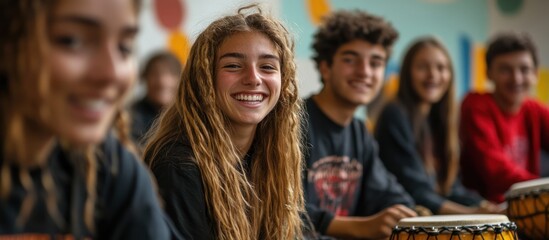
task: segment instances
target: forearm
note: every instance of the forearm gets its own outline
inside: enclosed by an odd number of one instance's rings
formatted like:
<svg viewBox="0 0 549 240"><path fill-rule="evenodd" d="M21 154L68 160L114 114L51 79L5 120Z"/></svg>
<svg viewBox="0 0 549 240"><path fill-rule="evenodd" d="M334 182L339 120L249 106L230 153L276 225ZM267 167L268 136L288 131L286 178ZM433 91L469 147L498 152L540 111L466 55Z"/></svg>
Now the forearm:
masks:
<svg viewBox="0 0 549 240"><path fill-rule="evenodd" d="M326 235L338 238L345 239L363 238L365 235L369 234L363 232L367 232L369 228L362 225L367 222L361 217L346 217L338 216L333 219L327 228ZM363 233L360 232L361 230Z"/></svg>

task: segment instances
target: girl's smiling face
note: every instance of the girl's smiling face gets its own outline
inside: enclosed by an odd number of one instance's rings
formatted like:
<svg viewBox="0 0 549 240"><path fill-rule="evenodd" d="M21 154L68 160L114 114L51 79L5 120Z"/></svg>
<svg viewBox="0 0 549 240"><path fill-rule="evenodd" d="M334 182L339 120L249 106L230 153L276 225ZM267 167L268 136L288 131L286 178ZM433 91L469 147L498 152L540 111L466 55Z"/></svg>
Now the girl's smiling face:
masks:
<svg viewBox="0 0 549 240"><path fill-rule="evenodd" d="M215 81L216 91L221 108L224 113L230 120L232 124L242 126L255 126L262 121L277 103L280 95L281 87L281 75L280 56L274 44L266 35L256 32L240 32L226 38L221 45L216 57L216 77Z"/></svg>
<svg viewBox="0 0 549 240"><path fill-rule="evenodd" d="M49 32L50 49L48 59L50 66L50 96L46 107L52 111L45 124L53 130L55 134L72 144L77 145L94 144L101 141L112 124L115 115L122 106L125 98L136 78L136 64L133 53L134 42L137 31L137 16L136 7L133 0L66 0L59 3L53 10Z"/></svg>

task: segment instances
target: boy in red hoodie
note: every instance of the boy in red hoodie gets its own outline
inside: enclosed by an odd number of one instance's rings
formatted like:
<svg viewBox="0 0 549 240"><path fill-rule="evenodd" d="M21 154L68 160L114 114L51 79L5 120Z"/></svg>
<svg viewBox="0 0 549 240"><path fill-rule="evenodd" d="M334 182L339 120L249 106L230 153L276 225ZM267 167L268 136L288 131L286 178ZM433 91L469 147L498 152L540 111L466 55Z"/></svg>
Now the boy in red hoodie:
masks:
<svg viewBox="0 0 549 240"><path fill-rule="evenodd" d="M463 101L461 108L461 120L460 133L462 148L461 161L464 184L469 187L478 191L482 196L491 201L498 202L504 202L504 193L515 183L538 178L540 167L540 149L549 150L549 108L538 102L528 97L532 87L537 83L538 58L535 46L528 35L511 33L497 35L490 43L486 55L487 74L494 87L494 91L490 93L469 93Z"/></svg>

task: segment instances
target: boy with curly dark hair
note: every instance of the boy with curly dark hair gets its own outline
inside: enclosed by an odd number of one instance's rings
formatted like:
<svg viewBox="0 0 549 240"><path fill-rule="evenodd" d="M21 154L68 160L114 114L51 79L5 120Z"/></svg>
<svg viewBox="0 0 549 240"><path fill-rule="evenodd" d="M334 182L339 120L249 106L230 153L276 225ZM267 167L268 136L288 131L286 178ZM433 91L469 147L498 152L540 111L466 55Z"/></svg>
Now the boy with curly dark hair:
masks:
<svg viewBox="0 0 549 240"><path fill-rule="evenodd" d="M314 36L313 45L315 62L323 84L321 91L306 100L306 108L308 112L306 162L307 172L304 187L308 213L316 230L321 234L339 238L366 238L370 239L387 238L391 233L392 229L401 218L416 216L415 212L409 208L414 205L413 201L394 177L387 171L378 157L377 145L372 136L366 130L364 122L354 117L355 110L362 105L370 103L381 89L386 64L391 52L392 45L398 37L397 31L384 18L358 11L337 11L326 17Z"/></svg>

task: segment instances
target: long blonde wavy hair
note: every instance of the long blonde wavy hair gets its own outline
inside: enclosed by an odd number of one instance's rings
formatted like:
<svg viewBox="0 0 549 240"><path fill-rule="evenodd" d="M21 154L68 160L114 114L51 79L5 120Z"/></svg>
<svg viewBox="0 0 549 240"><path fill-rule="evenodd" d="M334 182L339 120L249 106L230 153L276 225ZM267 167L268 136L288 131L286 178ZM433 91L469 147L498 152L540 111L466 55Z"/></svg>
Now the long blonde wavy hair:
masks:
<svg viewBox="0 0 549 240"><path fill-rule="evenodd" d="M149 141L145 149L145 159L151 159L150 166L154 165L159 153L167 144L182 139L185 135L193 151L196 163L200 170L205 191L205 200L215 223L217 239L292 239L301 237L301 221L299 215L303 210L302 184L301 180L302 160L300 145L301 137L300 119L302 114L301 101L298 95L298 84L296 78L296 67L294 62L293 41L289 33L279 21L262 13L257 4L238 9L238 14L221 18L210 24L198 37L191 49L188 61L182 74L175 103L165 111L150 133ZM281 60L281 94L278 102L272 111L258 124L254 140L254 152L249 179L243 171L240 157L234 143L230 141L230 130L222 126L230 126L228 118L220 109L215 87L215 61L217 52L225 39L239 32L258 32L264 34L274 43ZM257 9L256 13L244 14L251 8Z"/></svg>
<svg viewBox="0 0 549 240"><path fill-rule="evenodd" d="M20 171L16 173L27 194L23 201L16 224L22 227L26 222L37 200L36 189L29 173L30 169L38 166L42 169L41 183L46 193L46 207L48 213L58 227L64 228L67 224L59 212L57 206L56 188L52 174L47 162L38 163L36 156L30 156L27 152L27 140L33 133L28 125L29 121L40 125L48 119L51 114L49 105L50 83L50 71L47 58L50 44L48 36L50 17L59 0L20 0L16 1L1 1L0 6L0 28L2 32L0 39L0 92L0 153L3 160L0 169L0 202L9 198L13 187L11 166L17 166ZM88 146L80 150L74 150L66 149L71 157L76 157L85 161L74 161L84 176L87 196L84 205L84 222L89 231L94 232L94 215L96 199L97 167L96 146ZM136 149L128 136L128 114L120 108L113 123L118 136L122 143L130 149ZM140 0L135 0L136 15L139 11ZM56 136L61 142L63 136Z"/></svg>

